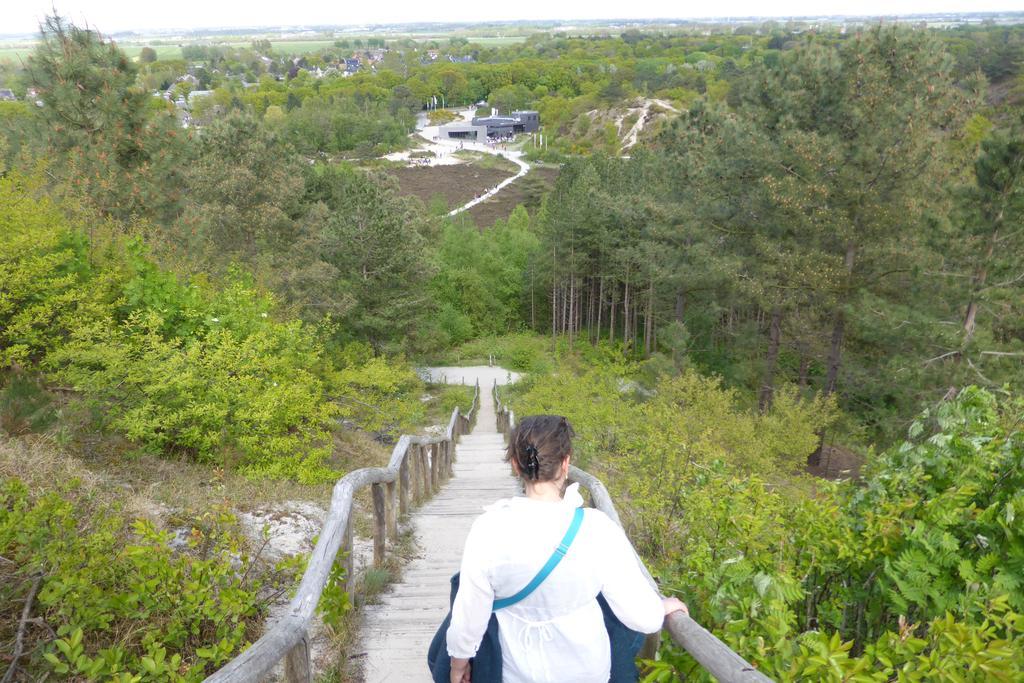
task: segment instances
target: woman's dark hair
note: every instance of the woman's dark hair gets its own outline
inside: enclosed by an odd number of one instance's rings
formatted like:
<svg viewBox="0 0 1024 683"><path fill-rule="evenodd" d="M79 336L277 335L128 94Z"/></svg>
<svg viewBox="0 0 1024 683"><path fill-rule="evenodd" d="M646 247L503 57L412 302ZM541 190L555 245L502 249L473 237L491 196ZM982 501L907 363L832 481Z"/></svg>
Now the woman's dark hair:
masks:
<svg viewBox="0 0 1024 683"><path fill-rule="evenodd" d="M554 415L536 415L523 418L512 432L506 454L506 460L515 463L522 478L531 481L551 481L556 479L563 462L571 454L572 446L571 439L575 434L566 417Z"/></svg>

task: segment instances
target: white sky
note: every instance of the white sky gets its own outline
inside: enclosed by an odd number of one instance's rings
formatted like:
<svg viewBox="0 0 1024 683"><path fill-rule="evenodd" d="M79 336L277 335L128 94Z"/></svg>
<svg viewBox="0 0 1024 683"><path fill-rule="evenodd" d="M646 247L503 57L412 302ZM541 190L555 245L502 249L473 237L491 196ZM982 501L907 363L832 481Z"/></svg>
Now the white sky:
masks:
<svg viewBox="0 0 1024 683"><path fill-rule="evenodd" d="M887 15L949 12L1024 11L1024 0L774 0L768 3L751 0L716 0L712 2L696 2L684 0L644 0L624 3L608 0L387 0L372 2L349 0L299 0L291 2L246 0L2 0L0 12L0 34L33 33L39 21L53 7L79 24L87 23L105 33L131 29L199 28L233 26L291 26L307 24L337 24L341 25L419 21L460 21L643 18L691 18L737 16Z"/></svg>

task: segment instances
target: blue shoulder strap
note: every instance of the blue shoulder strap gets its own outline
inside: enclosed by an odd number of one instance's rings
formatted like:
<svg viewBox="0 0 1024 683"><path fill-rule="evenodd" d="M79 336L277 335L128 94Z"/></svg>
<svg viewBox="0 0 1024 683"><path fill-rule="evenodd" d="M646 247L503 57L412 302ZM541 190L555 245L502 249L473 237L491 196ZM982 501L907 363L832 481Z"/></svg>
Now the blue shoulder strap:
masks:
<svg viewBox="0 0 1024 683"><path fill-rule="evenodd" d="M566 533L561 542L547 562L527 586L512 596L495 600L492 607L493 611L507 607L524 599L534 591L547 577L551 573L564 557L573 541L581 525L584 515L584 509L580 506L575 512L573 519Z"/></svg>

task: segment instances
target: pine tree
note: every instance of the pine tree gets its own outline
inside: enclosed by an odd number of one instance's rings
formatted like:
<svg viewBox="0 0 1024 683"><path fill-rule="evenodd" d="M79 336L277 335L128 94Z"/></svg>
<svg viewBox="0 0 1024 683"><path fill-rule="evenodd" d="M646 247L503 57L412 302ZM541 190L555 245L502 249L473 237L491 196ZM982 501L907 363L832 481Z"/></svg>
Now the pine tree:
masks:
<svg viewBox="0 0 1024 683"><path fill-rule="evenodd" d="M176 212L181 197L179 177L182 132L171 112L149 108L150 96L135 84L137 68L116 45L91 29L79 27L58 16L47 16L41 27L40 41L27 63L28 77L43 105L36 110L45 122L42 130L52 163L51 172L63 184L63 188L112 217L125 218L136 216L167 218Z"/></svg>

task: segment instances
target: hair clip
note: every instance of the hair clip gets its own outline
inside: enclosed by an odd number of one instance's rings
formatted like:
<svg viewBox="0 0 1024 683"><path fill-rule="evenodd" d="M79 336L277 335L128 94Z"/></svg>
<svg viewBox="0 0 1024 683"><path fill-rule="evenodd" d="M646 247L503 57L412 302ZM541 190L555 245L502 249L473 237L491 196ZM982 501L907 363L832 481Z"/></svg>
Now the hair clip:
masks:
<svg viewBox="0 0 1024 683"><path fill-rule="evenodd" d="M527 444L523 450L528 459L525 466L527 477L531 479L537 479L539 476L540 465L538 457L538 449L532 444Z"/></svg>

